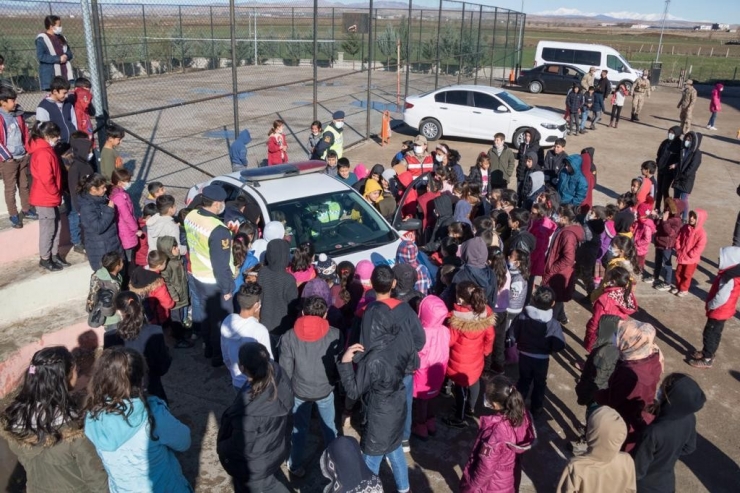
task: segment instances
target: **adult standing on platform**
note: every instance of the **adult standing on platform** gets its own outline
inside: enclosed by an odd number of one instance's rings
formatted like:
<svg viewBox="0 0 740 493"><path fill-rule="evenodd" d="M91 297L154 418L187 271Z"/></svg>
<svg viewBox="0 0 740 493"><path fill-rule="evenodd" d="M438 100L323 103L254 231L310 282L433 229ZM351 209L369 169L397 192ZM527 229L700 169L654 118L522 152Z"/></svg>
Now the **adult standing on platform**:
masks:
<svg viewBox="0 0 740 493"><path fill-rule="evenodd" d="M35 41L36 47L36 54L40 65L39 70L40 88L45 91L50 89L52 79L56 76L60 76L69 81L74 81L74 76L71 61L73 58L73 54L68 44L66 39L62 34L61 18L52 14L44 18L45 31L37 36Z"/></svg>
<svg viewBox="0 0 740 493"><path fill-rule="evenodd" d="M332 150L337 153L337 159L341 159L343 155L343 130L345 114L341 109L333 113L332 117L332 121L326 128L319 143L315 147L310 159L326 159L327 151Z"/></svg>
<svg viewBox="0 0 740 493"><path fill-rule="evenodd" d="M229 314L233 313L233 302L231 298L234 291L234 280L232 250L232 235L219 216L223 212L227 195L224 189L217 185L208 185L202 190L203 203L201 207L190 212L186 217L184 223L190 254L191 267L195 288L194 296L198 298L199 304L203 309L200 317L193 320L195 328L203 337L205 358L210 358L214 367L223 365L220 340L220 324Z"/></svg>

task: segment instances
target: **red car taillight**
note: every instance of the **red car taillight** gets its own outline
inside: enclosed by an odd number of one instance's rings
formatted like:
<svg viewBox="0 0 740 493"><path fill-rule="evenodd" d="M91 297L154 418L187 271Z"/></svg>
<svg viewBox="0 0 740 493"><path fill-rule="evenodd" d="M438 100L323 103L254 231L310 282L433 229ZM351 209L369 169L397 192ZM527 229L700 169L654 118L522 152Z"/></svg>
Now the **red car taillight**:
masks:
<svg viewBox="0 0 740 493"><path fill-rule="evenodd" d="M413 103L405 102L404 109L410 109L414 107Z"/></svg>

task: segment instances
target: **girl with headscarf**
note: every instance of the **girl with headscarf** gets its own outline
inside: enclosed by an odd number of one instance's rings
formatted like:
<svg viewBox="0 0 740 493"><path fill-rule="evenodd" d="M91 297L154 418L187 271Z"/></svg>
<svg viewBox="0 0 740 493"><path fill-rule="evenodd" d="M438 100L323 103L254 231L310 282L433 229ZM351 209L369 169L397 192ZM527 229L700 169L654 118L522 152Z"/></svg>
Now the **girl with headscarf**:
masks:
<svg viewBox="0 0 740 493"><path fill-rule="evenodd" d="M649 412L649 407L653 404L663 368L663 355L655 343L656 330L652 325L631 319L627 319L619 322L615 338L615 344L619 352L619 359L606 389L600 390L595 394L595 399L598 404L613 407L622 417L628 425L628 435L623 447L624 451L630 452L634 447L641 433L656 417Z"/></svg>
<svg viewBox="0 0 740 493"><path fill-rule="evenodd" d="M354 437L340 436L331 442L321 456L320 463L322 474L331 482L324 487L324 493L383 493L383 487L379 477L373 473L365 464L358 442Z"/></svg>

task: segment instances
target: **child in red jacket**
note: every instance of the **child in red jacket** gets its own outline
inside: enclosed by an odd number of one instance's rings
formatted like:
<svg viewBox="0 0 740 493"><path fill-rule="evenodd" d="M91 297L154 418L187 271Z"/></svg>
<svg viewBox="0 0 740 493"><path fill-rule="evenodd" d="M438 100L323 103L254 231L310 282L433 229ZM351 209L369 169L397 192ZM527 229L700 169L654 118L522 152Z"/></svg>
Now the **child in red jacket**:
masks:
<svg viewBox="0 0 740 493"><path fill-rule="evenodd" d="M633 239L637 255L637 261L639 270L643 277L643 282L652 282L654 279L645 272L645 261L654 235L657 229L655 224L652 219L652 206L648 203L641 203L637 208L637 219L633 226Z"/></svg>
<svg viewBox="0 0 740 493"><path fill-rule="evenodd" d="M735 316L737 302L740 295L740 247L729 246L720 249L718 273L714 280L706 301L706 312L707 320L703 333L703 349L692 354L689 364L696 368L707 369L712 367L713 361L720 342L725 321Z"/></svg>
<svg viewBox="0 0 740 493"><path fill-rule="evenodd" d="M635 312L638 308L636 299L633 292L631 273L623 267L619 266L610 270L604 278L603 283L604 288L603 293L594 303L592 316L587 324L584 345L587 352L591 352L597 340L599 321L603 315L615 315L624 320Z"/></svg>
<svg viewBox="0 0 740 493"><path fill-rule="evenodd" d="M494 414L481 417L480 428L460 482L460 493L488 492L497 493L518 491L521 477L521 468L519 456L531 448L536 438L536 433L530 416L525 409L523 397L509 379L502 375L496 375L485 385L484 406L492 410Z"/></svg>
<svg viewBox="0 0 740 493"><path fill-rule="evenodd" d="M148 268L138 267L133 271L130 281L130 290L138 295L142 301L148 321L156 325L162 325L170 319L170 310L175 306L175 302L170 295L164 280L160 273L165 269L168 260L166 255L157 250L148 253Z"/></svg>
<svg viewBox="0 0 740 493"><path fill-rule="evenodd" d="M707 218L707 212L701 209L697 209L689 213L689 222L681 228L676 239L675 248L677 258L676 281L675 287L670 292L680 297L687 296L691 281L701 259L701 255L707 243L707 236L703 226Z"/></svg>
<svg viewBox="0 0 740 493"><path fill-rule="evenodd" d="M456 299L450 319L450 354L447 375L454 384L455 414L443 421L450 427L463 428L467 427L466 416L473 415L480 390L480 380L483 370L485 357L492 353L494 340L494 319L492 310L487 305L486 291L471 281L463 281L456 285Z"/></svg>
<svg viewBox="0 0 740 493"><path fill-rule="evenodd" d="M268 165L273 165L287 163L288 161L287 149L288 147L283 134L284 128L284 122L281 120L275 120L268 134L267 149L267 161Z"/></svg>

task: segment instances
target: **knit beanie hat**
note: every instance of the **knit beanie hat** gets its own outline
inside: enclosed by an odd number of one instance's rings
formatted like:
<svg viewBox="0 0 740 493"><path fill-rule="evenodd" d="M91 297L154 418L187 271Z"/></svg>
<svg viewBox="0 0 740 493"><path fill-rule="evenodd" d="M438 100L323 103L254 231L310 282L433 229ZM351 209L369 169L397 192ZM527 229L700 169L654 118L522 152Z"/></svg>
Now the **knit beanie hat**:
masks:
<svg viewBox="0 0 740 493"><path fill-rule="evenodd" d="M317 273L319 277L326 280L329 279L335 279L336 275L337 265L335 261L327 256L325 253L321 253L318 257L318 260L315 264L315 268Z"/></svg>
<svg viewBox="0 0 740 493"><path fill-rule="evenodd" d="M371 276L374 269L374 266L372 262L368 260L362 260L357 263L355 271L355 277L365 286L370 286L371 280Z"/></svg>

